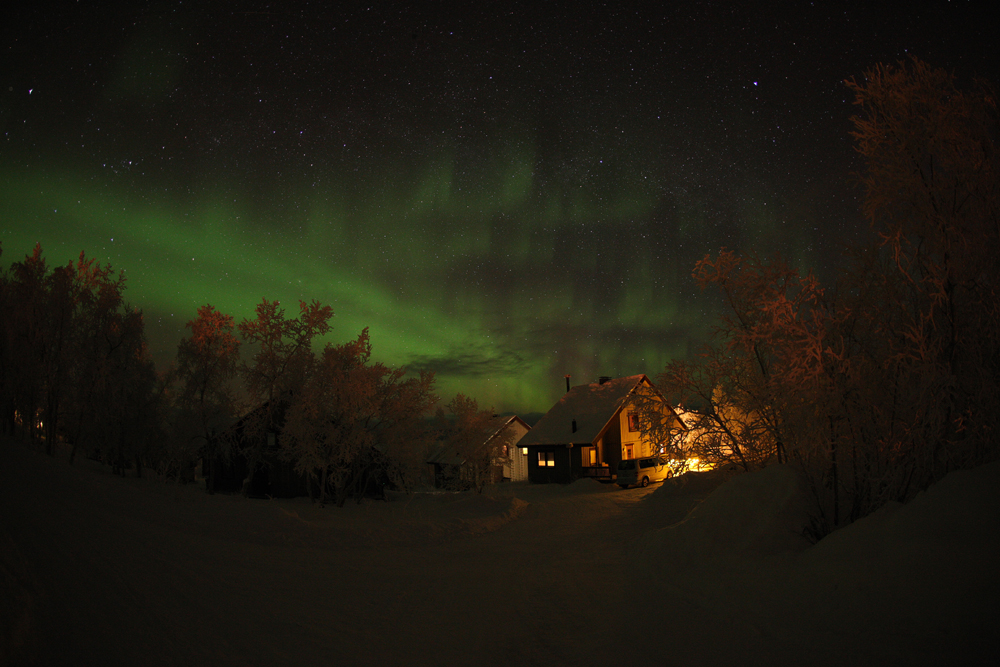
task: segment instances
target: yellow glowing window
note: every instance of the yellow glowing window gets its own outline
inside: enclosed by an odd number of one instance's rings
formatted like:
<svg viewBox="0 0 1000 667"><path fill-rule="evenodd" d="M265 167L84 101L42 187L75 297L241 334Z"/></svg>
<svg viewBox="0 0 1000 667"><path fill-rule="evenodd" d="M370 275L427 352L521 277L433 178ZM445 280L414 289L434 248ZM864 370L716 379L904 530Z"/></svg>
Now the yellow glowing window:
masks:
<svg viewBox="0 0 1000 667"><path fill-rule="evenodd" d="M538 452L538 465L541 467L554 467L554 452Z"/></svg>
<svg viewBox="0 0 1000 667"><path fill-rule="evenodd" d="M628 414L628 428L630 432L635 432L639 431L639 424L638 413L632 412Z"/></svg>

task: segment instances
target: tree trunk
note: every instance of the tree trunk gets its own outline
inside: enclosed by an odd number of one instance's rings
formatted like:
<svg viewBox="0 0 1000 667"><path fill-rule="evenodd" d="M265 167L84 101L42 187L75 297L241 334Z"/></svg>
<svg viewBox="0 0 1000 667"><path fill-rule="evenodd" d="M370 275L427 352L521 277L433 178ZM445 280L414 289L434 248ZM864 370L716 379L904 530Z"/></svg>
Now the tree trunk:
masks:
<svg viewBox="0 0 1000 667"><path fill-rule="evenodd" d="M834 528L839 527L839 485L837 455L837 447L832 418L830 419L831 439L831 455L832 473L833 495L833 524Z"/></svg>

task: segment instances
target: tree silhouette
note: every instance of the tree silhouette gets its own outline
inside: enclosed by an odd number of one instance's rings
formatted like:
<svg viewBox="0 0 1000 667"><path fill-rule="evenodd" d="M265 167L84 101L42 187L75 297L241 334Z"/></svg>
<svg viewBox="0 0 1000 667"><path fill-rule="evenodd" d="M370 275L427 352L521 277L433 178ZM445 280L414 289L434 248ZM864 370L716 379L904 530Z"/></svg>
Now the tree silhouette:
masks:
<svg viewBox="0 0 1000 667"><path fill-rule="evenodd" d="M0 405L7 430L16 425L30 441L44 440L46 452L52 454L59 439L66 436L72 444L71 463L82 444L110 453L120 471L126 458L133 458L140 441L122 435L130 429L146 434L149 430L130 426L150 397L156 382L146 382L153 372L146 347L142 312L124 302L125 275L81 253L78 260L50 271L38 244L30 255L12 265L3 277L3 298L7 313L3 321L2 356L3 377Z"/></svg>
<svg viewBox="0 0 1000 667"><path fill-rule="evenodd" d="M186 324L192 333L179 344L177 354L177 375L181 385L178 400L181 410L192 415L198 428L185 439L199 441L203 460L209 463L207 489L214 493L216 482L216 460L222 454L217 433L229 423L234 411L234 392L231 382L236 375L240 358L239 354L240 342L234 333L235 326L233 317L219 312L210 304L198 308L197 317Z"/></svg>

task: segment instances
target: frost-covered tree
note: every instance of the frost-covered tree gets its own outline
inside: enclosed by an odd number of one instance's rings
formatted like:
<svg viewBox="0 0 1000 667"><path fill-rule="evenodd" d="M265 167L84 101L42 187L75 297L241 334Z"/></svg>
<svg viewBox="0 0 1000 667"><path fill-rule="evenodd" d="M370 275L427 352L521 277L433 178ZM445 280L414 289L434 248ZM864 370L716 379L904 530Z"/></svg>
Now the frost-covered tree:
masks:
<svg viewBox="0 0 1000 667"><path fill-rule="evenodd" d="M724 252L700 260L694 274L700 285L721 290L731 308L697 371L678 363L660 377L663 392L700 393L701 402L715 406L717 391L755 421L773 455L763 460L788 460L805 472L816 501L816 537L873 511L889 501L905 501L953 469L977 465L1000 456L995 434L1000 431L1000 298L998 179L994 141L998 127L995 99L988 87L978 82L970 92L958 88L954 75L914 59L896 66L877 66L860 81L848 81L861 113L854 120L857 149L864 158L865 212L875 233L873 244L852 250L840 283L828 289L778 260L763 262Z"/></svg>
<svg viewBox="0 0 1000 667"><path fill-rule="evenodd" d="M920 489L952 468L970 465L996 455L996 434L1000 428L1000 268L1000 176L995 142L999 128L995 93L987 83L976 80L967 90L959 87L955 75L913 58L893 66L878 66L867 72L861 81L848 81L860 113L854 118L856 147L866 162L862 180L865 191L864 211L879 237L879 248L889 266L873 286L886 295L886 354L895 362L889 377L893 394L901 390L912 404L919 422L903 419L894 433L916 468L912 483Z"/></svg>
<svg viewBox="0 0 1000 667"><path fill-rule="evenodd" d="M371 342L366 328L356 340L338 346L328 345L312 363L300 390L292 396L285 420L281 442L284 455L294 463L296 471L309 476L318 484L321 504L331 492L339 507L351 496L360 499L371 486L388 482L404 487L410 482L409 469L425 438L423 417L436 400L433 392L434 374L422 371L417 377L406 377L405 369L395 369L371 360Z"/></svg>
<svg viewBox="0 0 1000 667"><path fill-rule="evenodd" d="M719 347L705 346L694 361L674 360L656 377L656 385L678 408L683 424L671 419L664 419L662 402L658 394L638 392L637 399L640 428L648 439L659 444L663 453L671 462L674 474L683 474L695 460L700 466L717 467L732 464L745 471L756 470L778 459L776 443L762 412L752 407L760 402L760 378L755 376L753 366L741 358ZM756 391L744 391L751 382L758 387ZM736 387L727 386L735 380L740 381Z"/></svg>
<svg viewBox="0 0 1000 667"><path fill-rule="evenodd" d="M506 420L498 416L492 408L480 409L476 399L458 393L446 406L449 416L442 410L438 410L438 421L441 431L442 451L448 459L455 462L445 466L443 483L446 488L457 490L472 488L480 494L487 485L500 481L504 464L510 464L512 433L501 431Z"/></svg>
<svg viewBox="0 0 1000 667"><path fill-rule="evenodd" d="M235 335L234 317L219 312L209 304L198 309L196 318L186 323L192 334L180 342L177 353L177 378L180 383L176 406L189 418L177 426L190 422L191 428L184 428L185 433L177 435L184 441L198 444L190 450L193 455L200 450L207 464L208 490L214 492L216 479L216 459L222 453L217 433L230 422L234 412L234 388L232 384L238 370L240 341Z"/></svg>
<svg viewBox="0 0 1000 667"><path fill-rule="evenodd" d="M237 326L241 337L254 350L250 362L242 363L240 368L249 395L255 409L249 414L243 425L240 442L232 443L246 458L249 472L243 486L244 493L248 492L251 478L263 463L266 433L276 433L281 429L280 419L285 406L299 391L308 378L314 360L313 341L331 331L329 321L333 315L332 307L322 305L315 300L308 304L300 301L298 318L288 319L278 301L263 300L256 308L256 318L244 320Z"/></svg>

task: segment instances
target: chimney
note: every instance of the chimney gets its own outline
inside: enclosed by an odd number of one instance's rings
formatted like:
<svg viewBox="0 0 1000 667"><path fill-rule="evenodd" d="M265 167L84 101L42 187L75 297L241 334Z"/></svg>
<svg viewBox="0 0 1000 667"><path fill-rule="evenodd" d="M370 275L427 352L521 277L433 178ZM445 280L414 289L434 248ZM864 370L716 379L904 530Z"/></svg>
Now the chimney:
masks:
<svg viewBox="0 0 1000 667"><path fill-rule="evenodd" d="M566 376L565 374L566 388L566 392L570 392L570 377L571 377L568 373Z"/></svg>
<svg viewBox="0 0 1000 667"><path fill-rule="evenodd" d="M575 433L577 430L577 423L575 419L573 419L572 422L572 433Z"/></svg>

